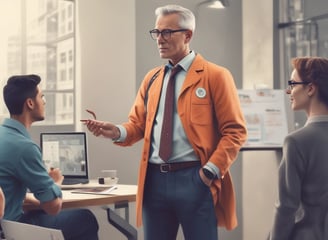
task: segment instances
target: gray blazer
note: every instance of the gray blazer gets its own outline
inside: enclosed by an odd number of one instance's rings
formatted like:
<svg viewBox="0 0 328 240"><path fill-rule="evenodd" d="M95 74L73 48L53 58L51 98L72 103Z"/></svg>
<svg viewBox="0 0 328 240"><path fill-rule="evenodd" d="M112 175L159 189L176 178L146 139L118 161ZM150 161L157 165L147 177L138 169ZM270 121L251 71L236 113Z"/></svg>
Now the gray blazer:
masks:
<svg viewBox="0 0 328 240"><path fill-rule="evenodd" d="M328 240L328 136L328 121L310 122L302 128L292 133L285 138L283 149L283 155L281 163L279 167L279 195L277 203L273 227L271 234L271 240Z"/></svg>

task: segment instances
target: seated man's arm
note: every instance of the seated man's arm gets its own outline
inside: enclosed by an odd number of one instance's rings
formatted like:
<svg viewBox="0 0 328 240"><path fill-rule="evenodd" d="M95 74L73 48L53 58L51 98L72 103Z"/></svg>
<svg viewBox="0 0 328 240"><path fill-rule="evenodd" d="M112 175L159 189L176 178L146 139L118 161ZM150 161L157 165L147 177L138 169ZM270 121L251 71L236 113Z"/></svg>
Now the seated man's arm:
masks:
<svg viewBox="0 0 328 240"><path fill-rule="evenodd" d="M43 210L48 214L51 215L55 215L59 213L61 209L62 205L62 199L60 198L56 198L56 199L49 201L45 202L40 205Z"/></svg>
<svg viewBox="0 0 328 240"><path fill-rule="evenodd" d="M58 214L60 212L62 204L62 199L58 197L50 201L47 201L40 204L40 201L34 197L35 196L31 193L27 193L25 198L24 202L32 205L37 206L44 210L47 214L54 215Z"/></svg>
<svg viewBox="0 0 328 240"><path fill-rule="evenodd" d="M27 193L25 198L24 201L26 203L31 204L35 206L39 206L40 205L40 201L35 198L32 193Z"/></svg>
<svg viewBox="0 0 328 240"><path fill-rule="evenodd" d="M26 201L28 201L34 205L38 206L42 209L48 214L54 215L58 213L61 209L62 203L62 193L60 188L58 184L60 184L63 178L63 177L59 169L51 169L50 172L47 171L42 161L41 152L36 144L32 143L30 147L24 148L24 152L23 157L20 161L20 166L17 170L17 175L19 175L21 180L27 187L33 195L33 197L27 197ZM55 180L57 184L53 181Z"/></svg>

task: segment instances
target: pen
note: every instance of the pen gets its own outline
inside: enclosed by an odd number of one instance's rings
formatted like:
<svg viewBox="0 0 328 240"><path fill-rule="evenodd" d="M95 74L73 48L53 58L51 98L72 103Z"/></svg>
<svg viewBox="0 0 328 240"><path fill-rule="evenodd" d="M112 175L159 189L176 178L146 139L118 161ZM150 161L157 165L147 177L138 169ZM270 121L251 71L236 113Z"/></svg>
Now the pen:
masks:
<svg viewBox="0 0 328 240"><path fill-rule="evenodd" d="M93 119L96 120L97 118L95 112L94 112L91 110L86 109L87 112L92 115ZM85 119L82 119L79 121L83 122L87 122L89 120Z"/></svg>
<svg viewBox="0 0 328 240"><path fill-rule="evenodd" d="M97 119L95 112L94 112L90 110L86 109L87 112L92 115L95 120Z"/></svg>

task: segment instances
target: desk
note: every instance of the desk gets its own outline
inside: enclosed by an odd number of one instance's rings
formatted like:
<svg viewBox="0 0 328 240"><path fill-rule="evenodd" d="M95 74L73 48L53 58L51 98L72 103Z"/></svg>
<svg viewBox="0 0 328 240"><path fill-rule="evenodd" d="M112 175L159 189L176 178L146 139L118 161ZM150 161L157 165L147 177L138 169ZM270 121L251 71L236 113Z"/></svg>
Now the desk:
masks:
<svg viewBox="0 0 328 240"><path fill-rule="evenodd" d="M107 216L109 223L110 223L121 232L130 240L137 240L137 230L133 226L129 224L129 202L133 202L136 200L137 186L135 185L122 185L118 184L116 189L111 192L111 195L84 194L74 193L70 192L73 190L62 190L63 198L62 209L75 208L80 208L94 206L100 206L107 211ZM30 204L24 204L24 210L32 210L39 208ZM115 210L125 208L125 217L123 218L116 213ZM114 211L109 207L110 203L114 205Z"/></svg>

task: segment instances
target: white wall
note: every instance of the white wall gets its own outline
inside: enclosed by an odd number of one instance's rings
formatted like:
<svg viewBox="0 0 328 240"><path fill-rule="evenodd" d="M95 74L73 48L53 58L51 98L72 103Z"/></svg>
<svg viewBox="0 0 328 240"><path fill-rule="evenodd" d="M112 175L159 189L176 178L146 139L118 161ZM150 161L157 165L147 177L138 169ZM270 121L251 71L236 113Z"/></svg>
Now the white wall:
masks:
<svg viewBox="0 0 328 240"><path fill-rule="evenodd" d="M243 152L242 185L242 207L243 215L242 219L243 227L242 240L267 239L272 223L274 207L277 191L277 169L281 156L281 151L252 151L248 152ZM242 6L243 20L243 89L253 89L257 87L265 86L272 89L274 84L273 73L273 18L273 1L249 0ZM253 10L256 5L256 11Z"/></svg>
<svg viewBox="0 0 328 240"><path fill-rule="evenodd" d="M120 0L99 0L85 1L77 1L78 4L80 45L78 50L80 53L80 68L82 85L81 88L81 103L82 109L91 109L96 112L98 119L108 120L114 123L120 123L127 120L127 116L135 96L136 67L135 58L135 7L132 0L130 5L123 5ZM91 173L94 177L100 174L101 169L117 169L120 177L127 183L135 183L137 178L136 170L139 156L135 154L138 150L138 146L130 148L121 148L113 145L110 140L102 138L97 138L89 134L88 138L89 142L89 155L91 159ZM86 112L82 111L82 117L89 117Z"/></svg>
<svg viewBox="0 0 328 240"><path fill-rule="evenodd" d="M127 115L134 100L136 90L135 86L136 78L136 69L135 54L136 50L135 31L135 2L130 0L128 4L122 4L122 0L78 0L77 3L77 12L79 25L77 27L79 36L77 50L80 54L77 57L77 64L80 69L77 77L81 79L81 97L80 95L82 109L81 114L77 119L89 117L83 110L88 108L94 110L97 114L98 119L108 120L114 123L120 123L127 120ZM140 145L128 148L121 148L113 145L110 140L95 137L88 133L90 168L91 177L95 178L100 175L101 169L118 169L119 182L123 184L136 184L137 176L138 163L140 152ZM97 215L101 229L100 230L100 239L116 239L114 240L126 239L119 232L109 225L106 218L105 211L99 208L92 208ZM135 207L132 203L130 218L132 223L135 224ZM81 125L81 129L85 130ZM143 239L140 235L139 239Z"/></svg>
<svg viewBox="0 0 328 240"><path fill-rule="evenodd" d="M242 29L243 33L243 89L254 89L255 86L264 85L272 89L273 85L273 1L248 0L247 4L243 4L242 8L243 20L243 25ZM256 6L256 11L254 11L254 6Z"/></svg>

